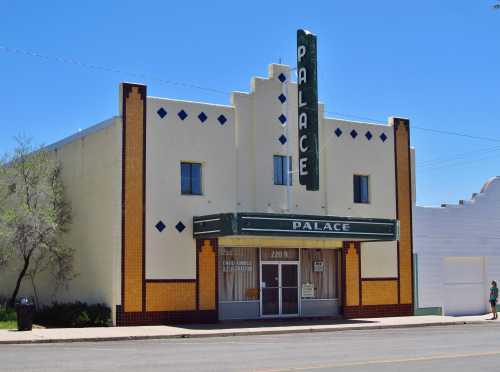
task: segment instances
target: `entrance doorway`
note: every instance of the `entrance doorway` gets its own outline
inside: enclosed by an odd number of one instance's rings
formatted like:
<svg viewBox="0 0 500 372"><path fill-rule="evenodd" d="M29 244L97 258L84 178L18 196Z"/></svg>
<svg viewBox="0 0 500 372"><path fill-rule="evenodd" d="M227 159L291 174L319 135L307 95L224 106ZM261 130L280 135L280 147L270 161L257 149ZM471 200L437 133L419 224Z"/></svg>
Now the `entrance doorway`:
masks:
<svg viewBox="0 0 500 372"><path fill-rule="evenodd" d="M298 262L262 262L261 265L261 316L266 317L293 316L299 315L298 271L299 267Z"/></svg>

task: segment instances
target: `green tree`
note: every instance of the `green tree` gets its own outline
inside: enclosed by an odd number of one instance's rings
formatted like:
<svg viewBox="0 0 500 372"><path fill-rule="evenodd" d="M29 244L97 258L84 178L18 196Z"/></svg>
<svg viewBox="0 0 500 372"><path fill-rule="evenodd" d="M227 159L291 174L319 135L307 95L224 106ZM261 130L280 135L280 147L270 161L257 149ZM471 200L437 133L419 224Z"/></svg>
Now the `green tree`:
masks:
<svg viewBox="0 0 500 372"><path fill-rule="evenodd" d="M0 266L7 267L17 273L17 279L10 298L9 305L14 306L22 281L28 278L31 282L37 299L36 278L41 273L47 271L54 277L54 292L75 277L73 263L74 249L65 244L63 236L68 230L71 223L71 209L65 198L63 184L61 178L61 168L52 153L41 149L35 149L27 139L20 138L12 155L6 156L0 165Z"/></svg>

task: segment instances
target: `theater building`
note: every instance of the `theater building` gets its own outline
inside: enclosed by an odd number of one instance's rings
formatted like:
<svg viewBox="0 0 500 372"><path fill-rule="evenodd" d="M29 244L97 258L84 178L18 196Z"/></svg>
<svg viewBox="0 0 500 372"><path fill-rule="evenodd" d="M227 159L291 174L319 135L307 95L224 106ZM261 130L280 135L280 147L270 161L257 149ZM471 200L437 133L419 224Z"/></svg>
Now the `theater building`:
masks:
<svg viewBox="0 0 500 372"><path fill-rule="evenodd" d="M290 66L271 64L267 77L253 77L249 92L232 92L228 106L148 96L146 85L124 83L119 87L119 115L48 147L61 161L66 192L73 208L74 220L66 240L76 248L76 267L79 274L56 299L107 303L113 310L116 325L158 324L182 321L338 316L353 317L413 315L412 230L413 159L409 137L409 120L391 117L387 125L364 123L325 117L323 104L319 104L319 191L308 191L298 181L297 84L292 80ZM41 285L40 296L45 301L52 299L48 283ZM25 283L22 290L29 291L29 284Z"/></svg>

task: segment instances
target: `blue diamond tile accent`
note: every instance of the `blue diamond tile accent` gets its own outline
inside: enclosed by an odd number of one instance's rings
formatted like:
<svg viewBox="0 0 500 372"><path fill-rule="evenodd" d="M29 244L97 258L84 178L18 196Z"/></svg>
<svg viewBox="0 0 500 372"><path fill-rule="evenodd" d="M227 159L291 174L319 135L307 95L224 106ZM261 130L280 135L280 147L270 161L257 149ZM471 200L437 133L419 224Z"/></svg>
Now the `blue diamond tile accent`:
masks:
<svg viewBox="0 0 500 372"><path fill-rule="evenodd" d="M380 135L380 138L384 143L387 139L387 135L386 137L385 133L383 133Z"/></svg>
<svg viewBox="0 0 500 372"><path fill-rule="evenodd" d="M287 139L285 135L281 135L278 139L281 144L284 145L287 141Z"/></svg>
<svg viewBox="0 0 500 372"><path fill-rule="evenodd" d="M203 112L201 112L198 116L199 120L203 123L207 120L207 117L205 113Z"/></svg>
<svg viewBox="0 0 500 372"><path fill-rule="evenodd" d="M182 222L183 221L179 221L175 226L175 227L180 234L186 227Z"/></svg>
<svg viewBox="0 0 500 372"><path fill-rule="evenodd" d="M334 133L335 133L337 137L340 137L341 136L343 132L342 131L340 128L337 128Z"/></svg>
<svg viewBox="0 0 500 372"><path fill-rule="evenodd" d="M185 120L187 118L188 114L183 110L181 110L180 112L179 110L178 116L181 120Z"/></svg>
<svg viewBox="0 0 500 372"><path fill-rule="evenodd" d="M353 129L350 133L351 137L354 139L356 138L358 134L357 131Z"/></svg>
<svg viewBox="0 0 500 372"><path fill-rule="evenodd" d="M278 99L283 105L284 101L285 103L287 99L285 95L284 94L280 94L278 97Z"/></svg>
<svg viewBox="0 0 500 372"><path fill-rule="evenodd" d="M285 115L281 114L278 118L278 119L281 123L283 125L286 123L287 119Z"/></svg>
<svg viewBox="0 0 500 372"><path fill-rule="evenodd" d="M227 121L227 119L222 113L217 119L221 125L224 125Z"/></svg>
<svg viewBox="0 0 500 372"><path fill-rule="evenodd" d="M160 117L161 118L163 119L167 114L167 112L162 106L157 112L157 113Z"/></svg>
<svg viewBox="0 0 500 372"><path fill-rule="evenodd" d="M367 131L365 135L365 136L368 140L372 140L371 139L373 136L370 131Z"/></svg>
<svg viewBox="0 0 500 372"><path fill-rule="evenodd" d="M286 76L282 73L280 73L280 76L279 74L278 78L283 84L287 79Z"/></svg>
<svg viewBox="0 0 500 372"><path fill-rule="evenodd" d="M164 223L160 220L155 226L158 231L161 232L166 228L164 227L166 227Z"/></svg>

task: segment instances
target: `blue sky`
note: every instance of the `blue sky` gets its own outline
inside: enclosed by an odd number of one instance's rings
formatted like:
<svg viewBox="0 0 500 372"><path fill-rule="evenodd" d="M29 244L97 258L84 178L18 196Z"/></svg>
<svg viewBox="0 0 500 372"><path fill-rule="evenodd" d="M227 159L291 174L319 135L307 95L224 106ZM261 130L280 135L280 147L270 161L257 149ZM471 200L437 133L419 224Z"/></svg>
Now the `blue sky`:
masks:
<svg viewBox="0 0 500 372"><path fill-rule="evenodd" d="M40 144L50 143L116 114L118 84L122 81L138 81L148 84L148 94L173 98L229 103L229 96L223 92L249 89L249 78L254 75L266 75L268 63L281 61L293 65L295 58L296 28L306 28L318 34L319 96L331 116L386 121L388 116L404 116L410 118L412 127L412 145L417 149L417 202L425 205L456 202L478 191L487 178L500 174L500 11L491 10L495 0L413 1L286 1L213 1L209 2L175 1L57 1L35 2L0 0L2 19L0 26L0 154L12 150L16 134L26 134ZM420 128L462 133L483 139L441 134ZM57 58L113 69L106 71L61 61ZM209 88L205 90L165 83L169 80ZM15 49L35 52L50 58L26 55Z"/></svg>

